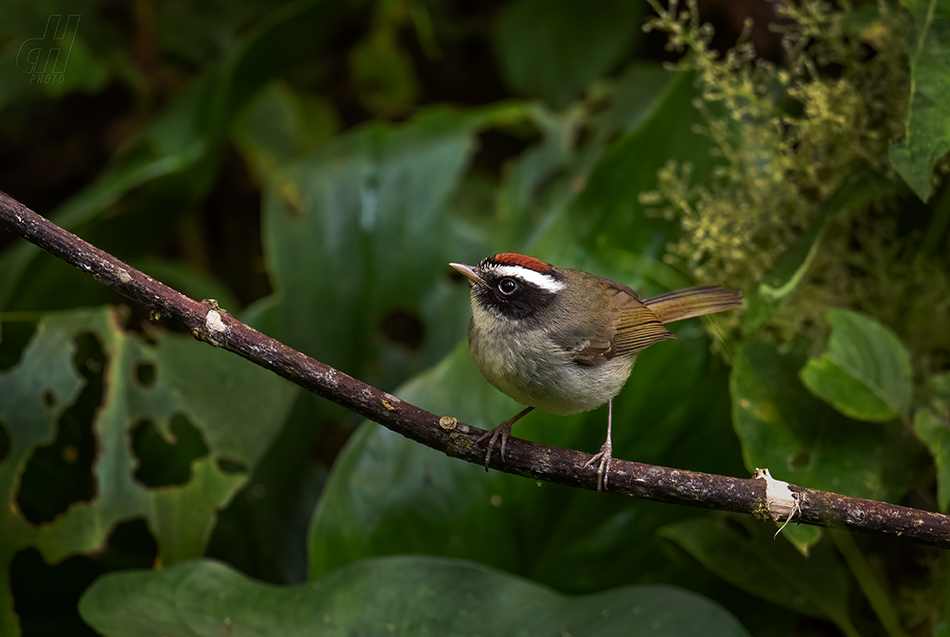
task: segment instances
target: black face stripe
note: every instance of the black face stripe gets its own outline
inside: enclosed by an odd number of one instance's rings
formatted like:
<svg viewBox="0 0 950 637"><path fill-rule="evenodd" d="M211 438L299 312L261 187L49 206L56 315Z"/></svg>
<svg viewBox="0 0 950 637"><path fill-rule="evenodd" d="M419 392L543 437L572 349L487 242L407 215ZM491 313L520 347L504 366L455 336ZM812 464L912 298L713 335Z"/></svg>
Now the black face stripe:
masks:
<svg viewBox="0 0 950 637"><path fill-rule="evenodd" d="M489 270L483 273L484 284L475 286L474 291L484 307L507 318L517 320L528 318L550 305L554 301L555 294L517 276L499 275Z"/></svg>

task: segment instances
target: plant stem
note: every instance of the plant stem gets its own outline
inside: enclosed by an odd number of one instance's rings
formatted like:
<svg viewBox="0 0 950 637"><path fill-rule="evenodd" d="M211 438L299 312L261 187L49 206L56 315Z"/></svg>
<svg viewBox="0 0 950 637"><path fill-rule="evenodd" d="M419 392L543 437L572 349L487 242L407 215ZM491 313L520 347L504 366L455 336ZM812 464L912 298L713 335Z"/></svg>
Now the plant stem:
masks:
<svg viewBox="0 0 950 637"><path fill-rule="evenodd" d="M888 596L876 578L869 564L860 550L851 534L831 530L830 534L836 545L885 630L890 637L907 637L907 633L903 630L897 613Z"/></svg>

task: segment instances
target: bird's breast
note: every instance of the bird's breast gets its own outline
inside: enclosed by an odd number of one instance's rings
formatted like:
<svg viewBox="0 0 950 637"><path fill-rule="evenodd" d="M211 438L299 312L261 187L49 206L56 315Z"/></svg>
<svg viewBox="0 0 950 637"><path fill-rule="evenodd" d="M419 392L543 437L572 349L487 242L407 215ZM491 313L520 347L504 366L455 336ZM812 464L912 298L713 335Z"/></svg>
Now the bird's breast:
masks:
<svg viewBox="0 0 950 637"><path fill-rule="evenodd" d="M518 402L556 414L567 415L590 410L600 406L618 394L628 378L636 356L617 357L597 366L578 365L574 360L571 351L555 343L542 331L526 331L515 325L497 324L489 331L477 328L474 321L469 330L469 343L473 358L486 379L495 387Z"/></svg>

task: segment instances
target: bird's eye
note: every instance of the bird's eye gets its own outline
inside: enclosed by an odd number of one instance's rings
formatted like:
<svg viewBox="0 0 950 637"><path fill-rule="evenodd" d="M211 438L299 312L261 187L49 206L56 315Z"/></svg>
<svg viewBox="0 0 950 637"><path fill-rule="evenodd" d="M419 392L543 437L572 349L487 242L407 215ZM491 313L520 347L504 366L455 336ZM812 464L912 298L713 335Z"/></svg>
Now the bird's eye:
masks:
<svg viewBox="0 0 950 637"><path fill-rule="evenodd" d="M514 278L507 277L500 280L497 287L502 294L509 295L513 294L518 288L518 283Z"/></svg>

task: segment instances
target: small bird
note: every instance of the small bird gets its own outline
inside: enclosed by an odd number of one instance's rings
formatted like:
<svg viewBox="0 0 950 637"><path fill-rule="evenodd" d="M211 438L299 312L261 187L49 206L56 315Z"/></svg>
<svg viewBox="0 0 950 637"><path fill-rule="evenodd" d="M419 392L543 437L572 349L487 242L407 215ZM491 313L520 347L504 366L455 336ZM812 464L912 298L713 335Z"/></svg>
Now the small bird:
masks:
<svg viewBox="0 0 950 637"><path fill-rule="evenodd" d="M580 413L608 404L607 438L598 453L585 463L584 469L597 462L597 490L605 489L612 455L611 435L612 401L627 381L638 353L656 342L676 338L663 324L742 306L742 293L715 286L690 287L642 299L628 286L579 270L559 268L535 258L513 253L501 253L483 259L476 267L453 262L449 265L469 279L472 315L468 336L471 354L485 378L497 389L528 407L481 437L478 442L488 439L485 463L487 471L493 448L499 443L502 459L513 424L535 408L561 415Z"/></svg>

